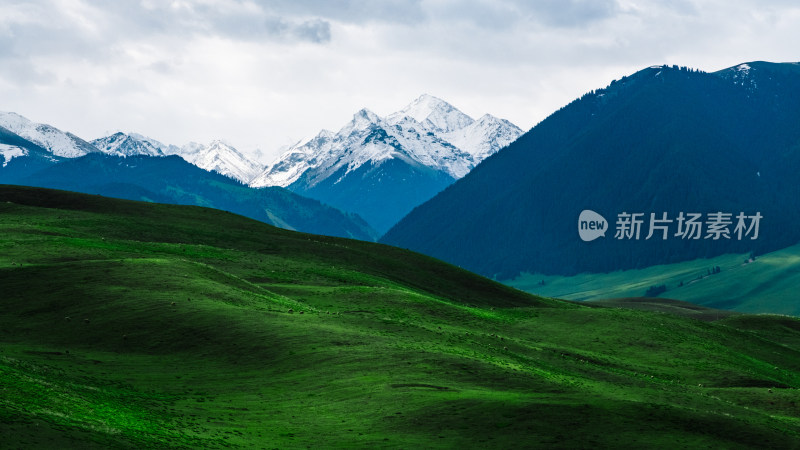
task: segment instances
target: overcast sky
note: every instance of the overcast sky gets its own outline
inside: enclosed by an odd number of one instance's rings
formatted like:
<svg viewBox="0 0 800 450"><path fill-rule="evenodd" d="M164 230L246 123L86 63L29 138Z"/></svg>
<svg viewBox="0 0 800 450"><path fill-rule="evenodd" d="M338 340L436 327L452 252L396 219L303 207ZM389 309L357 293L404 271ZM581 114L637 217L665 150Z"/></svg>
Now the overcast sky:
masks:
<svg viewBox="0 0 800 450"><path fill-rule="evenodd" d="M751 60L800 61L800 7L795 0L467 0L288 0L266 1L203 0L191 1L141 0L1 0L0 5L0 110L11 111L74 133L88 140L116 131L136 131L167 143L206 142L220 138L249 153L260 147L271 160L280 147L325 129L337 130L364 106L381 115L395 112L424 92L440 97L475 118L487 112L510 120L526 130L579 95L647 66L666 63L713 71Z"/></svg>

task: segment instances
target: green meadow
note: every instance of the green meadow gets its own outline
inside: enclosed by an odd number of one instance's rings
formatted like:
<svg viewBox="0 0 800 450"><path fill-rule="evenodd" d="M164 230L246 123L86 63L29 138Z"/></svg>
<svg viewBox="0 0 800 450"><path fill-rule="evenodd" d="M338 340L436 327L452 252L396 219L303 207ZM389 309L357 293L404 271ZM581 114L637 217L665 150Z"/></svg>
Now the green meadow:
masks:
<svg viewBox="0 0 800 450"><path fill-rule="evenodd" d="M291 232L225 212L198 207L160 205L33 188L0 186L0 448L514 448L523 447L800 448L800 320L788 316L715 313L707 308L699 321L692 306L673 302L661 310L631 308L623 302L598 304L565 301L532 295L413 252L377 244ZM768 265L767 254L742 270Z"/></svg>
<svg viewBox="0 0 800 450"><path fill-rule="evenodd" d="M548 276L533 274L524 274L505 284L540 295L581 301L617 298L643 297L651 286L663 286L667 289L659 297L680 300L714 308L727 309L750 313L762 313L767 312L800 316L800 295L797 290L800 285L800 244L788 248L758 256L752 261L749 254L730 254L708 259L703 259L604 274L582 274L574 276ZM719 267L718 273L713 273L715 267Z"/></svg>

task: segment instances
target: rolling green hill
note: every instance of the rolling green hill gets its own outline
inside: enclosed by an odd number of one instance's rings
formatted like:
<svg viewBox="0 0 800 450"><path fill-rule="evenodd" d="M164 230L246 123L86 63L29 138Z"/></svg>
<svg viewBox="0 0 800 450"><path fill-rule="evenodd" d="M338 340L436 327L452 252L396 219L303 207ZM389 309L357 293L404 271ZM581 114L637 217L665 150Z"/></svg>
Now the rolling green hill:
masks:
<svg viewBox="0 0 800 450"><path fill-rule="evenodd" d="M686 301L699 305L751 313L772 313L800 315L800 295L797 290L800 280L800 244L760 256L748 263L749 254L730 254L708 259L702 259L649 267L644 269L618 271L606 274L582 274L574 276L545 276L538 274L524 274L505 283L517 288L541 295L581 301L640 296L645 294L649 287L662 285L667 289L660 297ZM719 273L710 273L713 267L719 267Z"/></svg>
<svg viewBox="0 0 800 450"><path fill-rule="evenodd" d="M509 447L760 447L797 448L800 444L800 321L789 317L737 315L709 323L677 315L566 302L533 296L418 254L377 244L291 232L228 213L199 207L159 205L33 188L0 186L0 448L106 448L110 447L283 448L356 447L362 448Z"/></svg>

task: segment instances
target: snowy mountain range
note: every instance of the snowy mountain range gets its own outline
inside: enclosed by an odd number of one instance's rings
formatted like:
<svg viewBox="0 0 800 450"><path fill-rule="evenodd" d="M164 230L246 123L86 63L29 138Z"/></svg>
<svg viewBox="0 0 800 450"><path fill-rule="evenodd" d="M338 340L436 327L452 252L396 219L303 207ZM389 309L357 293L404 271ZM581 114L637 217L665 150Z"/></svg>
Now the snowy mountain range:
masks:
<svg viewBox="0 0 800 450"><path fill-rule="evenodd" d="M111 155L124 157L137 155L156 156L166 156L162 150L163 144L138 136L118 132L108 136L94 140L90 143L104 153Z"/></svg>
<svg viewBox="0 0 800 450"><path fill-rule="evenodd" d="M461 178L479 162L515 140L523 132L517 126L506 120L487 114L476 121L443 100L430 95L424 94L401 110L382 118L367 109L361 109L337 134L324 129L313 138L299 142L290 148L251 181L252 186L279 186L288 187L303 177L309 180L306 184L315 185L340 168L347 167L347 174L369 162L374 164L395 158L404 158L448 174L455 179ZM389 140L379 141L369 133L379 128Z"/></svg>
<svg viewBox="0 0 800 450"><path fill-rule="evenodd" d="M251 180L261 171L262 167L248 158L232 146L220 140L216 140L207 145L192 142L180 147L173 145L166 145L156 140L134 133L127 134L119 132L90 142L103 153L120 156L131 156L135 155L158 156L177 155L192 164L205 170L219 173L246 184Z"/></svg>
<svg viewBox="0 0 800 450"><path fill-rule="evenodd" d="M192 142L179 148L172 146L161 149L164 153L178 155L188 162L207 171L213 171L237 180L246 185L264 168L244 155L231 145L220 140L216 140L207 145L203 145Z"/></svg>
<svg viewBox="0 0 800 450"><path fill-rule="evenodd" d="M336 133L324 129L314 137L297 143L266 167L252 160L224 141L216 140L206 145L193 142L182 146L168 145L139 134L117 132L90 142L46 124L36 123L12 112L0 113L0 126L26 142L22 147L1 143L0 151L3 167L12 160L36 153L39 158L78 158L95 152L120 157L144 156L159 157L175 155L204 170L218 173L255 188L278 186L361 216L381 234L411 210L466 174L481 161L516 139L523 132L510 122L487 114L475 120L441 99L428 95L423 95L399 111L382 118L367 109L360 110Z"/></svg>
<svg viewBox="0 0 800 450"><path fill-rule="evenodd" d="M441 99L428 95L422 95L400 111L383 118L366 109L359 110L336 134L324 129L313 138L296 143L250 182L251 186L281 186L347 211L358 213L380 232L385 231L411 210L466 174L481 161L516 139L523 132L510 122L487 114L475 120Z"/></svg>
<svg viewBox="0 0 800 450"><path fill-rule="evenodd" d="M41 147L56 156L70 158L78 157L98 151L93 145L70 133L64 132L47 124L35 123L20 115L12 112L0 112L0 126Z"/></svg>
<svg viewBox="0 0 800 450"><path fill-rule="evenodd" d="M205 170L216 172L247 184L262 170L262 166L252 161L232 146L221 141L214 141L207 145L190 143L180 147L173 145L166 145L156 140L134 133L125 133L119 132L88 142L71 133L62 131L50 125L37 123L13 112L0 112L0 127L5 129L39 147L55 157L76 158L92 153L101 153L124 157L141 155L158 157L170 155L178 155L188 162ZM0 148L5 166L13 158L25 156L30 153L23 147L2 144Z"/></svg>
<svg viewBox="0 0 800 450"><path fill-rule="evenodd" d="M489 114L485 114L477 120L465 127L448 132L442 135L443 138L472 156L476 164L490 156L517 139L522 134L522 130L509 121L495 117Z"/></svg>

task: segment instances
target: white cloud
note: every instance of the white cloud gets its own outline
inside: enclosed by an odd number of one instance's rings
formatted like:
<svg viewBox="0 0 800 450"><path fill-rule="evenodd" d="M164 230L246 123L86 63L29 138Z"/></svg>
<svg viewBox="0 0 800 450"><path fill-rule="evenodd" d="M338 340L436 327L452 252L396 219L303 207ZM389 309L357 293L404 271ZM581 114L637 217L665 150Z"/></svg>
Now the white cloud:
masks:
<svg viewBox="0 0 800 450"><path fill-rule="evenodd" d="M221 0L184 1L10 0L0 6L0 110L11 110L91 139L118 129L136 131L173 144L224 138L244 150L260 149L274 155L279 147L324 128L337 129L363 106L384 115L398 109L423 92L440 96L473 116L489 112L528 128L574 98L643 67L659 63L680 64L712 71L750 60L796 60L796 30L800 28L800 9L791 1L720 0L660 2L652 0L474 0L374 1L281 0L268 2Z"/></svg>

